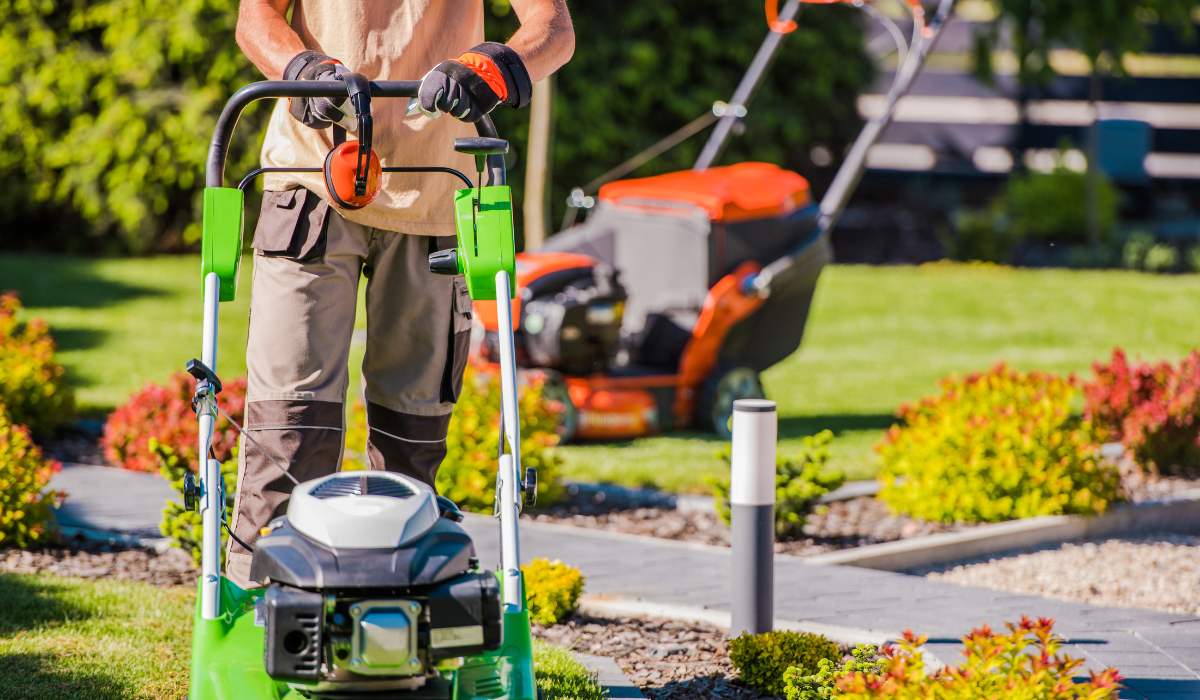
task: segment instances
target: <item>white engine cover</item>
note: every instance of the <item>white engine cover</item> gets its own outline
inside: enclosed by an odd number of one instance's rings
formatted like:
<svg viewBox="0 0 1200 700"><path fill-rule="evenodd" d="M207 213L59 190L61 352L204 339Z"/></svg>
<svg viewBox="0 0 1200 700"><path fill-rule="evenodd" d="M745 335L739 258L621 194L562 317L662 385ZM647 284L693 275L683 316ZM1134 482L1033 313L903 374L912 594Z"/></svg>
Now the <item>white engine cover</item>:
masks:
<svg viewBox="0 0 1200 700"><path fill-rule="evenodd" d="M440 516L434 491L424 483L402 475L383 471L342 472L306 482L295 488L291 496L287 514L289 522L297 531L326 546L341 549L396 548L415 540L431 528Z"/></svg>

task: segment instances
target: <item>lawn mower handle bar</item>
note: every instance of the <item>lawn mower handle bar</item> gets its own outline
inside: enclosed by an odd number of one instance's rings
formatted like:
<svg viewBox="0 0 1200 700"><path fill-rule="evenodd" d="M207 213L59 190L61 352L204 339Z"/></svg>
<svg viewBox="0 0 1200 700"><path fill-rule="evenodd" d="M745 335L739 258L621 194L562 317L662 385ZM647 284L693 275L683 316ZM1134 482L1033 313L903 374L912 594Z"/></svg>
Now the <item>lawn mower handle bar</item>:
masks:
<svg viewBox="0 0 1200 700"><path fill-rule="evenodd" d="M260 99L287 97L346 97L348 88L342 80L320 81L281 81L261 81L248 84L234 93L226 103L218 120L209 149L206 167L206 187L223 187L226 160L234 129L241 114L248 105ZM370 92L372 97L393 98L416 97L420 81L370 81ZM507 184L503 157L498 155L487 156L488 184L499 185ZM497 132L490 116L484 115L475 125L479 136L497 138Z"/></svg>

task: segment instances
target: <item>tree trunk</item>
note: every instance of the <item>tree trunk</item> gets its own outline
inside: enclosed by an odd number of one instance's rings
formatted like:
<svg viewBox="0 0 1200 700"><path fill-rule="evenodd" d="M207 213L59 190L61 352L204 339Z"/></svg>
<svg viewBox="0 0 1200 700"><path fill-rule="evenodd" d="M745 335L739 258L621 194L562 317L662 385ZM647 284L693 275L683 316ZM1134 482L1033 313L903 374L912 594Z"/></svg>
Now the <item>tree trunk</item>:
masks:
<svg viewBox="0 0 1200 700"><path fill-rule="evenodd" d="M534 84L530 110L529 140L527 150L523 209L524 231L524 250L530 250L541 246L550 233L547 229L551 165L550 156L553 133L552 107L553 99L553 77L548 77Z"/></svg>

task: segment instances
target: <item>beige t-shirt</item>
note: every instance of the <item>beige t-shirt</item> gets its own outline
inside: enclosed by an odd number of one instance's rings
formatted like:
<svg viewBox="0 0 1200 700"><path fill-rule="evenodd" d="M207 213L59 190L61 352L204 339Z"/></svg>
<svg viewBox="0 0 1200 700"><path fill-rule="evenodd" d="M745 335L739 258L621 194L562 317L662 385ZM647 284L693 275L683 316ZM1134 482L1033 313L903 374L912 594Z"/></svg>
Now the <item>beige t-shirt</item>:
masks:
<svg viewBox="0 0 1200 700"><path fill-rule="evenodd" d="M440 61L458 56L483 41L483 8L481 0L295 0L291 24L307 47L341 60L348 68L375 80L417 80ZM474 126L441 114L436 120L423 116L406 117L408 98L377 98L372 100L373 145L384 166L436 165L454 167L473 177L473 158L453 151L454 138L476 134ZM455 177L440 173L385 173L381 191L371 204L359 210L339 210L346 219L372 227L411 234L448 235L453 233L453 192L462 185ZM286 99L280 99L272 113L262 151L262 165L273 167L320 167L332 143L332 129L313 130L290 116ZM269 173L264 184L267 189L278 190L303 186L327 198L322 173Z"/></svg>

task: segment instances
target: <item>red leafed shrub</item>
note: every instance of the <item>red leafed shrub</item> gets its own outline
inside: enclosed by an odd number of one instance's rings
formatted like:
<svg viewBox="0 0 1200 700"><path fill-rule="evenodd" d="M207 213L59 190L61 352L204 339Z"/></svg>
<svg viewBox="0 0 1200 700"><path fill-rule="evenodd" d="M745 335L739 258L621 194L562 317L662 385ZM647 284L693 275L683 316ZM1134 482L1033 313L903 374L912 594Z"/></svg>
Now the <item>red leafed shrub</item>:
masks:
<svg viewBox="0 0 1200 700"><path fill-rule="evenodd" d="M1094 378L1084 387L1087 415L1105 430L1107 439L1122 441L1142 468L1161 473L1195 475L1200 472L1200 351L1194 351L1177 365L1164 362L1130 364L1122 350L1116 349L1110 363L1094 365Z"/></svg>
<svg viewBox="0 0 1200 700"><path fill-rule="evenodd" d="M183 371L171 376L166 385L148 384L130 397L128 401L113 412L107 420L102 441L106 456L111 463L132 471L159 472L160 460L150 446L151 437L193 467L197 464L198 425L191 407L191 400L194 389L194 379ZM243 377L224 382L224 388L219 397L221 407L241 424L243 417L247 380ZM223 462L228 460L237 441L237 431L223 419L218 419L213 442L214 457Z"/></svg>

